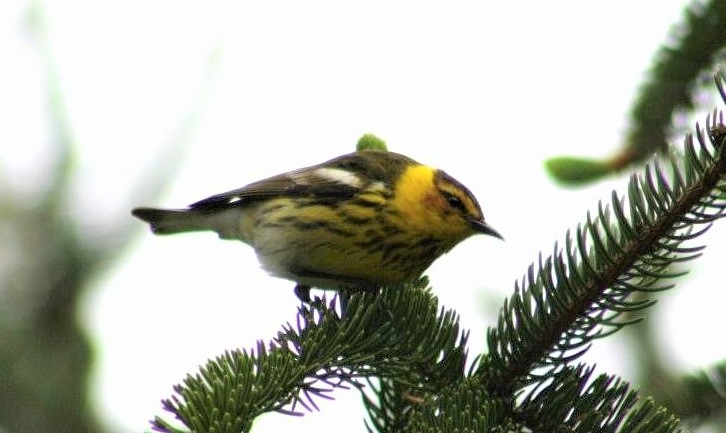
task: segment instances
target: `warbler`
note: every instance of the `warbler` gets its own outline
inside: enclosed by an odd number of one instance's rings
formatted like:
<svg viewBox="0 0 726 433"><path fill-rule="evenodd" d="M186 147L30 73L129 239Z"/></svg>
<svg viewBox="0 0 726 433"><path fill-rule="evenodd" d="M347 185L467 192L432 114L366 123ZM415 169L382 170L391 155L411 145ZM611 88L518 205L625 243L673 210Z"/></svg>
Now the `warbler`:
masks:
<svg viewBox="0 0 726 433"><path fill-rule="evenodd" d="M143 207L133 209L132 214L149 224L155 234L167 234L207 230L215 232L223 239L237 239L253 247L263 268L272 275L297 282L296 292L301 299L308 300L310 287L338 290L373 290L382 286L410 282L417 278L440 256L468 237L478 233L502 238L484 219L481 208L473 194L463 185L443 171L421 164L406 156L388 151L361 150L315 165L281 174L195 202L184 209L171 210Z"/></svg>

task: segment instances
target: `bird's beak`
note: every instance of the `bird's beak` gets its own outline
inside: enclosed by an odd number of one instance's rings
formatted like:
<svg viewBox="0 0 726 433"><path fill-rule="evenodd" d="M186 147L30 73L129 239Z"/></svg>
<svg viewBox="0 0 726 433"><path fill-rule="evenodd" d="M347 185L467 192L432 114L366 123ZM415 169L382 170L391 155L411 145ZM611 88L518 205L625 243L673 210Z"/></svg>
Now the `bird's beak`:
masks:
<svg viewBox="0 0 726 433"><path fill-rule="evenodd" d="M477 232L487 235L493 236L502 240L505 239L495 230L484 221L482 220L472 220L471 223L472 228Z"/></svg>

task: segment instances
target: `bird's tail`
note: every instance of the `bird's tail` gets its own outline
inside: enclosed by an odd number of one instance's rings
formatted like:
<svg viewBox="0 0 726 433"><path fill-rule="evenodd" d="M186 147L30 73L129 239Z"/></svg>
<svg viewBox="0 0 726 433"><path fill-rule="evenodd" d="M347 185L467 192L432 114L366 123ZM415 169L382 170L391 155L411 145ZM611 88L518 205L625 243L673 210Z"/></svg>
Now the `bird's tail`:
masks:
<svg viewBox="0 0 726 433"><path fill-rule="evenodd" d="M141 207L133 209L132 215L148 223L152 231L156 234L171 234L194 231L209 230L210 228L204 215L200 215L199 211L191 210L171 210Z"/></svg>

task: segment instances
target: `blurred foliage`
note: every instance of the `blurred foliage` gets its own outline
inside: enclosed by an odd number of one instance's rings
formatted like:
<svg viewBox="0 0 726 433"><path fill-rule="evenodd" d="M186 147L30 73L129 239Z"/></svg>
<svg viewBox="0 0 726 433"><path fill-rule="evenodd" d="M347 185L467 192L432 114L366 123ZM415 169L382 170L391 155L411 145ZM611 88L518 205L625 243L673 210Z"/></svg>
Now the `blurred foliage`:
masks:
<svg viewBox="0 0 726 433"><path fill-rule="evenodd" d="M98 274L119 257L132 237L132 223L129 219L101 221L98 232L90 234L82 228L82 221L73 220L74 184L76 177L75 156L81 146L76 140L47 32L48 25L41 3L33 3L29 10L29 29L43 62L46 82L37 84L47 89L47 104L52 134L46 155L51 161L47 181L36 195L29 197L27 191L15 191L8 180L0 176L0 235L4 241L0 277L0 431L11 433L59 432L78 433L104 431L89 401L89 376L95 359L92 344L79 322L78 309L83 295ZM182 119L166 152L160 152L155 169L164 175L146 176L140 196L157 196L169 180L169 174L175 171L178 159L166 154L182 152L198 112L194 111L186 118ZM199 110L207 88L201 88L195 110ZM205 81L209 82L215 70L212 64Z"/></svg>
<svg viewBox="0 0 726 433"><path fill-rule="evenodd" d="M10 432L99 432L100 426L92 414L87 396L89 372L93 358L91 345L77 321L77 305L83 290L105 261L112 258L113 245L104 246L81 237L75 221L69 219L68 202L73 174L73 153L75 145L64 104L60 85L47 50L47 36L40 16L36 15L34 21L37 39L45 61L50 117L55 134L49 147L55 149L56 159L44 191L31 199L15 194L6 180L0 187L5 192L0 199L2 211L2 238L12 242L10 260L2 264L0 276L0 340L3 346L0 357L0 426Z"/></svg>
<svg viewBox="0 0 726 433"><path fill-rule="evenodd" d="M714 65L724 59L724 48L726 44L726 2L719 0L695 1L685 12L684 21L673 28L671 41L666 41L656 55L648 77L640 87L639 93L632 105L630 120L623 145L612 157L601 160L571 156L552 157L544 165L554 180L565 185L582 185L621 171L629 167L643 163L655 153L668 153L668 134L672 124L674 113L681 111L686 112L694 108L694 91L698 84L710 81Z"/></svg>

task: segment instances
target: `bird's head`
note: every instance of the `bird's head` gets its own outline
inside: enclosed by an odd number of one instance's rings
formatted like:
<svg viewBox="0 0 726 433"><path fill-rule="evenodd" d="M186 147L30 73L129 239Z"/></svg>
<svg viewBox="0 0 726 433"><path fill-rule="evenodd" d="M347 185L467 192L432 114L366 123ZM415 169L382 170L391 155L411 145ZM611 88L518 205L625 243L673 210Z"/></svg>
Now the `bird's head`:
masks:
<svg viewBox="0 0 726 433"><path fill-rule="evenodd" d="M475 234L486 234L502 239L501 235L485 222L481 208L471 191L444 171L422 165L414 165L405 169L395 186L393 205L406 220L406 224L418 231L448 242L453 245Z"/></svg>

